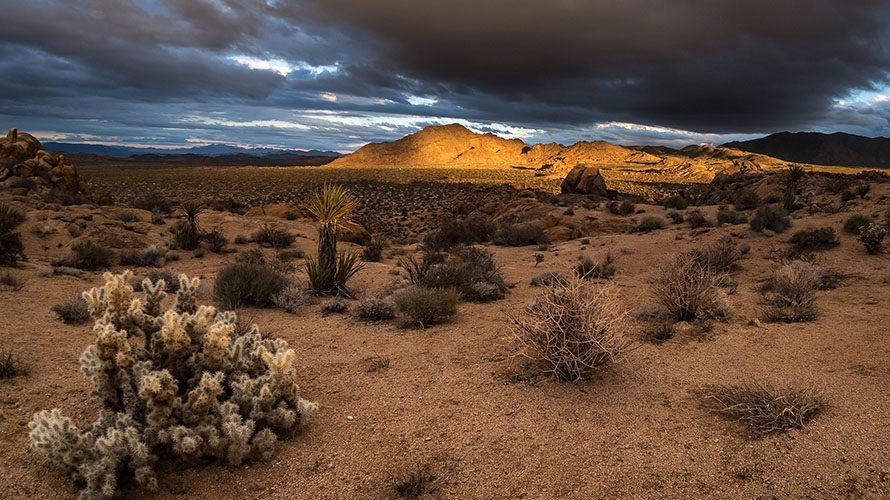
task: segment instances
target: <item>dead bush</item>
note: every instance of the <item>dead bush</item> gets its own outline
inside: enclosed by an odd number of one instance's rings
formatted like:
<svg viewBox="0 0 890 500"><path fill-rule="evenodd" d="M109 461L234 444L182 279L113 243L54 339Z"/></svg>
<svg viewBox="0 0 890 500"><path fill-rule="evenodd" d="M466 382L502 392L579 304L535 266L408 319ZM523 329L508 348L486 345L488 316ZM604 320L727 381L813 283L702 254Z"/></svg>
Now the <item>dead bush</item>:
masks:
<svg viewBox="0 0 890 500"><path fill-rule="evenodd" d="M0 349L0 379L9 378L22 375L26 373L26 369L21 361L19 357L15 356L12 352L4 349Z"/></svg>
<svg viewBox="0 0 890 500"><path fill-rule="evenodd" d="M666 308L671 317L677 321L691 321L699 319L726 319L732 314L724 291L720 287L719 274L714 272L693 253L680 253L662 266L652 284L652 291L655 300Z"/></svg>
<svg viewBox="0 0 890 500"><path fill-rule="evenodd" d="M599 262L595 262L587 256L582 257L580 261L574 268L574 272L577 277L587 280L604 279L610 279L615 275L616 271L614 264L615 260L611 253L607 253L603 259Z"/></svg>
<svg viewBox="0 0 890 500"><path fill-rule="evenodd" d="M89 311L85 300L78 296L71 299L55 305L51 309L65 324L78 325L85 324L90 318Z"/></svg>
<svg viewBox="0 0 890 500"><path fill-rule="evenodd" d="M764 315L764 320L776 322L802 322L814 320L817 315L816 304L816 294L819 284L819 277L815 267L811 264L800 261L794 261L777 269L763 289L765 293L764 302L768 305Z"/></svg>
<svg viewBox="0 0 890 500"><path fill-rule="evenodd" d="M564 284L557 283L543 289L532 304L527 306L522 316L512 319L513 330L516 337L523 346L525 355L547 367L554 377L561 381L581 379L600 366L614 359L627 349L631 342L626 336L626 318L612 288L604 286L594 288L581 279L573 279Z"/></svg>
<svg viewBox="0 0 890 500"><path fill-rule="evenodd" d="M823 412L826 406L821 396L811 390L782 390L766 385L751 383L745 385L723 386L710 386L703 391L704 405L712 411L745 426L750 436L757 438L795 428L801 429L811 420Z"/></svg>

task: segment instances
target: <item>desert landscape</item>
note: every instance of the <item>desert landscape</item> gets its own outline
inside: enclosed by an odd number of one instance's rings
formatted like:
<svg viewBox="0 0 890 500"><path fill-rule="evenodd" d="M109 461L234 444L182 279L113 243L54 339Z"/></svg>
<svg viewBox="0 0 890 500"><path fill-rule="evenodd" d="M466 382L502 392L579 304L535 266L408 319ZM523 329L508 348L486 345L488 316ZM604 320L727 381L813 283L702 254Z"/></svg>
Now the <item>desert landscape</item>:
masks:
<svg viewBox="0 0 890 500"><path fill-rule="evenodd" d="M22 241L4 273L3 353L8 377L2 381L3 493L6 497L53 498L83 496L338 498L774 497L885 497L890 489L886 453L890 351L884 347L890 267L879 241L890 221L890 185L882 171L801 166L770 159L774 168L738 169L729 161L707 182L683 182L671 171L654 171L627 185L635 166L588 167L584 183L563 168L543 176L535 170L499 165L455 168L366 165L349 155L320 167L67 165L65 157L45 152L31 135L12 130L4 141L4 220L23 219L4 226L4 250ZM106 283L104 305L121 285L147 291L161 278L177 304L181 275L200 279L192 301L238 312L234 325L255 324L264 337L284 339L294 354L290 375L300 387L294 411L307 413L260 458L227 463L152 449L153 481L141 482L130 453L110 468L113 488L88 490L84 469L70 469L76 481L32 444L37 412L57 408L77 426L85 426L102 407L77 361L99 332L89 327L101 314L78 294ZM318 284L311 267L319 263L324 214L314 205L338 188L353 205L335 229L337 259L356 255L355 273L333 288ZM468 145L453 137L447 146L458 151ZM867 246L866 228L876 234L877 246ZM558 308L537 316L535 303ZM39 177L44 164L58 175ZM140 345L143 332L124 342ZM210 340L191 341L200 351ZM673 193L654 200L646 193ZM614 184L642 189L614 190Z"/></svg>
<svg viewBox="0 0 890 500"><path fill-rule="evenodd" d="M890 3L841 0L514 1L196 0L0 0L0 469L0 499L586 500L591 499L886 499L890 493Z"/></svg>

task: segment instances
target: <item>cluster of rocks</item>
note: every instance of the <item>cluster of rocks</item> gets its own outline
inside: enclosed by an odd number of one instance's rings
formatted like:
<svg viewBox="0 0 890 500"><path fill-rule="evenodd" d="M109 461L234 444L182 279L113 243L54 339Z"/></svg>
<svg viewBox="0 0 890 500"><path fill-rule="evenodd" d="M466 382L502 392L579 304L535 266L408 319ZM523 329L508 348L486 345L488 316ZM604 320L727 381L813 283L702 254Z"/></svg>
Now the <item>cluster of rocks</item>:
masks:
<svg viewBox="0 0 890 500"><path fill-rule="evenodd" d="M614 196L614 192L607 189L606 182L599 169L596 167L584 164L579 164L572 168L563 181L561 185L561 193L570 193L592 195L596 195L604 197L609 197Z"/></svg>
<svg viewBox="0 0 890 500"><path fill-rule="evenodd" d="M15 195L27 196L32 195L45 199L64 201L83 199L85 192L79 175L75 167L67 162L63 154L55 154L45 151L39 141L30 134L18 132L14 127L7 132L6 138L0 138L0 185Z"/></svg>

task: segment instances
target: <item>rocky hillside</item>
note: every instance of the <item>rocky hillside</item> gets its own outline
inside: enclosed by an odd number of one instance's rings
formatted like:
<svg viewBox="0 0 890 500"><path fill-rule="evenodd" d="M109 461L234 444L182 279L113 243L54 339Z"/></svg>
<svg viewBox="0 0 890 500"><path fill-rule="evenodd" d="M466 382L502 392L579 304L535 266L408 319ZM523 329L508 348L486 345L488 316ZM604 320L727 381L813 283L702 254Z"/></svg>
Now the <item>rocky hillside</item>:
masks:
<svg viewBox="0 0 890 500"><path fill-rule="evenodd" d="M745 151L760 153L788 161L821 165L842 166L854 166L880 168L890 168L890 138L880 137L872 138L843 133L826 134L811 132L783 132L750 141L728 143L725 146Z"/></svg>
<svg viewBox="0 0 890 500"><path fill-rule="evenodd" d="M640 170L652 173L663 173L674 178L708 182L718 173L755 172L787 167L787 162L761 155L722 147L692 146L679 150L660 147L625 147L601 141L581 142L568 146L554 143L529 145L518 139L505 139L490 133L482 134L475 133L458 124L431 126L393 142L373 143L364 146L353 153L329 163L333 167L382 167L419 168L430 167L515 168L535 170L538 175L563 176L577 164L593 165L605 170Z"/></svg>

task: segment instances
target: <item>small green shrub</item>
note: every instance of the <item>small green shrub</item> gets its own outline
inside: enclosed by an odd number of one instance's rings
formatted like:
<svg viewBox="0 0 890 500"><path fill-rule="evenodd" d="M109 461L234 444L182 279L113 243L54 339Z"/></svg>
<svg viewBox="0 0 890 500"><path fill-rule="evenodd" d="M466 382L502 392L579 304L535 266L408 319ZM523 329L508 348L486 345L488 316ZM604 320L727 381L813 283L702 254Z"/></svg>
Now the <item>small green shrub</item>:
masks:
<svg viewBox="0 0 890 500"><path fill-rule="evenodd" d="M391 320L395 318L395 310L393 305L389 300L380 298L366 298L360 302L359 306L358 315L359 319L372 322L377 322Z"/></svg>
<svg viewBox="0 0 890 500"><path fill-rule="evenodd" d="M650 215L642 218L638 224L635 229L636 232L647 233L653 231L662 229L666 226L666 222L663 218L656 216Z"/></svg>
<svg viewBox="0 0 890 500"><path fill-rule="evenodd" d="M761 232L768 229L776 233L781 233L791 227L791 222L785 209L777 205L767 205L758 208L754 215L749 222L751 229L757 232Z"/></svg>
<svg viewBox="0 0 890 500"><path fill-rule="evenodd" d="M226 310L231 310L246 306L266 307L274 305L273 297L284 289L288 284L288 278L267 265L238 262L225 267L217 273L213 291L215 300Z"/></svg>
<svg viewBox="0 0 890 500"><path fill-rule="evenodd" d="M582 257L580 261L574 268L574 272L577 277L585 280L604 279L609 279L613 277L616 271L614 264L615 260L611 253L607 253L601 262L598 263L586 256Z"/></svg>
<svg viewBox="0 0 890 500"><path fill-rule="evenodd" d="M83 240L73 245L69 256L53 263L56 265L66 266L86 270L106 269L112 265L113 255L111 250L91 240Z"/></svg>
<svg viewBox="0 0 890 500"><path fill-rule="evenodd" d="M551 286L557 284L564 284L569 280L559 272L549 271L538 275L531 279L531 286Z"/></svg>
<svg viewBox="0 0 890 500"><path fill-rule="evenodd" d="M277 248L286 248L293 244L296 237L284 229L270 225L265 225L253 233L252 238L255 242L266 247Z"/></svg>
<svg viewBox="0 0 890 500"><path fill-rule="evenodd" d="M549 243L549 238L543 229L535 225L529 224L502 224L495 233L493 237L493 241L496 245L514 247L537 245Z"/></svg>
<svg viewBox="0 0 890 500"><path fill-rule="evenodd" d="M364 261L373 262L377 262L381 260L383 252L386 247L386 239L376 236L371 238L370 242L363 249L362 257Z"/></svg>
<svg viewBox="0 0 890 500"><path fill-rule="evenodd" d="M25 259L24 248L20 233L15 231L25 220L24 214L10 205L5 203L0 203L0 265L5 266L12 266L16 265L17 261Z"/></svg>
<svg viewBox="0 0 890 500"><path fill-rule="evenodd" d="M883 252L883 241L887 234L887 230L874 223L872 223L862 228L858 240L863 244L868 254L877 254Z"/></svg>
<svg viewBox="0 0 890 500"><path fill-rule="evenodd" d="M410 319L408 323L423 328L427 326L450 320L457 312L457 305L460 299L460 295L454 288L444 289L434 289L412 286L399 291L394 295L395 303L399 311Z"/></svg>
<svg viewBox="0 0 890 500"><path fill-rule="evenodd" d="M846 233L854 235L859 235L862 228L865 227L874 222L874 219L861 213L857 213L850 216L845 222L843 228Z"/></svg>
<svg viewBox="0 0 890 500"><path fill-rule="evenodd" d="M687 223L689 227L694 229L704 227L709 227L713 226L713 224L700 209L695 209L688 212L685 218Z"/></svg>
<svg viewBox="0 0 890 500"><path fill-rule="evenodd" d="M469 245L491 241L498 227L487 218L479 216L471 216L464 219L453 219L445 220L438 229L426 236L424 240L424 247L430 251L446 251L456 245Z"/></svg>
<svg viewBox="0 0 890 500"><path fill-rule="evenodd" d="M482 302L504 298L507 288L500 269L496 264L492 253L485 249L473 247L456 247L448 254L426 254L420 262L410 259L402 262L408 266L409 279L412 283L428 288L457 289L464 300Z"/></svg>
<svg viewBox="0 0 890 500"><path fill-rule="evenodd" d="M79 296L55 305L51 309L58 317L62 321L66 324L77 325L85 324L91 317L85 300Z"/></svg>
<svg viewBox="0 0 890 500"><path fill-rule="evenodd" d="M663 201L662 205L666 208L678 210L685 210L689 205L688 201L682 196L678 194L676 194L669 197Z"/></svg>
<svg viewBox="0 0 890 500"><path fill-rule="evenodd" d="M748 218L747 214L727 208L720 208L717 213L717 220L718 224L724 224L733 225L748 223Z"/></svg>
<svg viewBox="0 0 890 500"><path fill-rule="evenodd" d="M627 200L621 202L613 201L608 202L606 206L607 210L611 213L615 215L624 216L629 215L635 213L636 209L635 204Z"/></svg>
<svg viewBox="0 0 890 500"><path fill-rule="evenodd" d="M821 227L823 228L806 229L800 230L794 233L790 239L791 243L801 250L817 250L829 248L840 244L832 227Z"/></svg>
<svg viewBox="0 0 890 500"><path fill-rule="evenodd" d="M756 192L750 189L742 189L736 193L733 202L735 210L741 211L752 210L758 208L762 202L759 196Z"/></svg>

